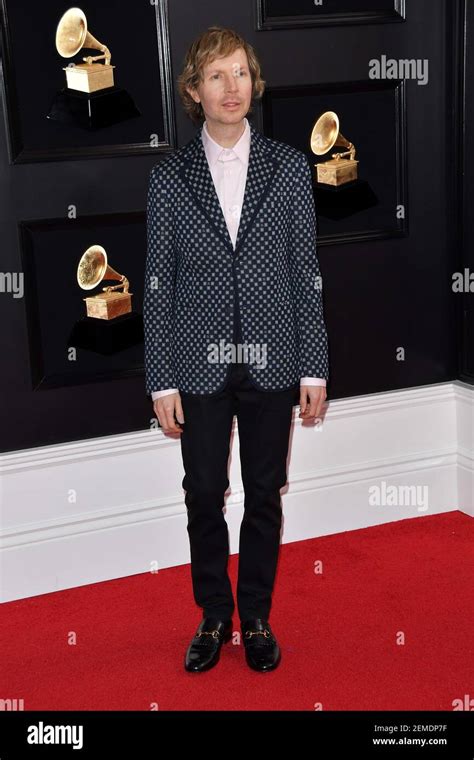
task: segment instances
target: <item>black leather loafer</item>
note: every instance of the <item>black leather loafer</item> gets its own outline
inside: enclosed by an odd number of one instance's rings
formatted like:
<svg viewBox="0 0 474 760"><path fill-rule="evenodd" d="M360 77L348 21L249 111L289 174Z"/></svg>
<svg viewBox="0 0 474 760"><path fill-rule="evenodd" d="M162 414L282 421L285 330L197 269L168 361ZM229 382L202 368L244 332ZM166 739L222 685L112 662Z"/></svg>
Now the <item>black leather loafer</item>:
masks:
<svg viewBox="0 0 474 760"><path fill-rule="evenodd" d="M223 621L216 618L206 617L201 621L193 638L186 652L185 659L185 670L192 672L199 672L207 670L216 665L219 660L221 647L223 643L230 640L232 636L232 620Z"/></svg>
<svg viewBox="0 0 474 760"><path fill-rule="evenodd" d="M241 626L245 650L246 662L253 669L262 672L270 671L277 667L281 659L281 654L279 646L267 620L259 618L255 618L244 621Z"/></svg>

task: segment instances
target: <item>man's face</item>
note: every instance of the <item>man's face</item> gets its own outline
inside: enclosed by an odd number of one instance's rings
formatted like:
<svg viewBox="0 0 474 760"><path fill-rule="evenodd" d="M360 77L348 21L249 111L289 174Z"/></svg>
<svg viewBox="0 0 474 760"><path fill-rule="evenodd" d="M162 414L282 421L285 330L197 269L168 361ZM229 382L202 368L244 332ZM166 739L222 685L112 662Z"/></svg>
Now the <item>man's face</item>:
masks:
<svg viewBox="0 0 474 760"><path fill-rule="evenodd" d="M242 48L238 48L230 56L218 58L203 67L203 80L198 86L197 90L187 90L196 102L201 102L207 122L217 122L221 124L238 124L246 115L251 105L252 85L251 77L246 53Z"/></svg>

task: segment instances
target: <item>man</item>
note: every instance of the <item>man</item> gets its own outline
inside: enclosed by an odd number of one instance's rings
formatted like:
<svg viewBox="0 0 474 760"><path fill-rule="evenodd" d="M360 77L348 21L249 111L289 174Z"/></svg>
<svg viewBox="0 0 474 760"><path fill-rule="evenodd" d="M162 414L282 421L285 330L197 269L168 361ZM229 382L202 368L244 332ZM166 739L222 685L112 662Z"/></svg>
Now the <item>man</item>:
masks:
<svg viewBox="0 0 474 760"><path fill-rule="evenodd" d="M194 596L204 615L185 654L185 669L197 673L216 665L223 642L231 639L234 604L227 568L229 549L227 524L223 516L224 494L229 485L227 470L233 416L237 414L242 478L245 492L244 515L240 531L237 600L247 664L261 673L276 668L282 653L268 621L280 542L281 516L280 488L287 482L286 463L293 406L299 401L301 419L313 419L321 413L328 374L327 337L323 316L320 272L316 252L316 227L311 171L306 155L290 145L264 137L246 119L253 98L260 97L264 89L259 63L251 46L232 30L212 26L190 46L178 84L185 109L194 122L203 124L195 137L180 150L158 163L151 171L147 209L148 246L144 306L146 387L163 433L180 435Z"/></svg>

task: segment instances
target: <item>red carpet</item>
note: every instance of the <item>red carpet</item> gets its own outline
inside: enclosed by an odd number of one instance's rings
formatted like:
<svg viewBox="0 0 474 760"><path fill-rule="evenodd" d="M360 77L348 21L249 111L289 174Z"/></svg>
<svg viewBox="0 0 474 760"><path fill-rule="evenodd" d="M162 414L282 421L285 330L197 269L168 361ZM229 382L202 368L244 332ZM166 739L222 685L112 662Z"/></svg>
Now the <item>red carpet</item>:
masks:
<svg viewBox="0 0 474 760"><path fill-rule="evenodd" d="M151 710L156 703L159 710L314 710L319 703L326 710L453 710L453 700L474 698L474 521L463 513L454 512L436 516L429 516L282 546L270 621L283 651L280 666L271 673L255 673L244 662L243 644L226 643L218 665L206 673L190 674L183 669L184 652L201 618L201 609L194 604L188 565L3 604L1 619L2 683L1 698L24 699L24 710ZM235 593L238 556L230 558L230 571ZM313 572L316 562L322 562L323 574ZM77 645L68 644L68 638L75 634ZM233 629L239 633L237 610Z"/></svg>

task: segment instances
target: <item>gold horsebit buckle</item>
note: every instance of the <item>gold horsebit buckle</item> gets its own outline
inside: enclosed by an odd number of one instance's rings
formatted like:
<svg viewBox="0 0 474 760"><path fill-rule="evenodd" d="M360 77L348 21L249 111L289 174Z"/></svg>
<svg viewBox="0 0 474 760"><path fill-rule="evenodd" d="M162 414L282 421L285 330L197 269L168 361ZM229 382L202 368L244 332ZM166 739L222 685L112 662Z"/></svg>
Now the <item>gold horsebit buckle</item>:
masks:
<svg viewBox="0 0 474 760"><path fill-rule="evenodd" d="M263 631L259 630L253 631L249 630L245 632L245 638L250 638L255 635L259 634L262 635L266 638L270 638L271 635L269 630L268 629L264 629Z"/></svg>
<svg viewBox="0 0 474 760"><path fill-rule="evenodd" d="M267 629L262 630L264 631L259 630L253 631L249 630L245 632L245 638L250 638L255 635L262 635L266 638L270 638L272 633ZM200 637L204 635L210 635L217 639L221 636L218 630L213 630L211 631L201 631L197 633L197 636Z"/></svg>
<svg viewBox="0 0 474 760"><path fill-rule="evenodd" d="M210 631L201 631L197 633L197 636L200 637L203 635L212 635L214 638L218 639L221 634L220 634L218 630L214 630Z"/></svg>

